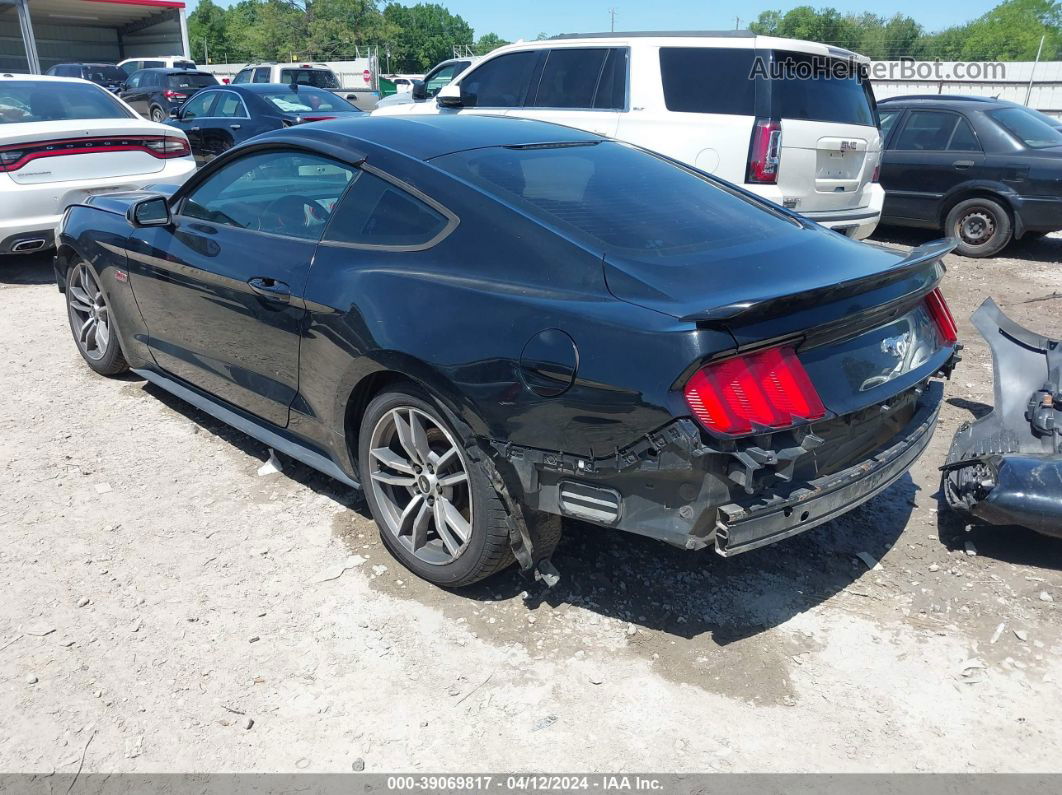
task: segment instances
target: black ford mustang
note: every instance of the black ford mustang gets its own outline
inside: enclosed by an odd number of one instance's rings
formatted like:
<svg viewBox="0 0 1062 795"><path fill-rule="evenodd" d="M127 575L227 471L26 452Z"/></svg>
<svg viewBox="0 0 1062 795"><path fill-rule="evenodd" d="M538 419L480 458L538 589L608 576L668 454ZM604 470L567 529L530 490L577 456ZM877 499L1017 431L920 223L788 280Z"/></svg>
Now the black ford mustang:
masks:
<svg viewBox="0 0 1062 795"><path fill-rule="evenodd" d="M731 186L644 150L579 131L533 121L485 117L381 117L305 125L265 135L222 155L175 192L101 195L69 210L62 224L56 266L77 348L94 371L111 375L129 369L252 436L350 486L361 484L388 547L409 569L435 583L451 586L473 583L516 560L550 579L549 559L563 515L653 537L693 550L712 544L723 556L749 550L823 523L877 494L906 471L931 438L943 387L933 376L949 373L956 351L956 328L938 288L950 242L928 244L908 255L852 241Z"/></svg>

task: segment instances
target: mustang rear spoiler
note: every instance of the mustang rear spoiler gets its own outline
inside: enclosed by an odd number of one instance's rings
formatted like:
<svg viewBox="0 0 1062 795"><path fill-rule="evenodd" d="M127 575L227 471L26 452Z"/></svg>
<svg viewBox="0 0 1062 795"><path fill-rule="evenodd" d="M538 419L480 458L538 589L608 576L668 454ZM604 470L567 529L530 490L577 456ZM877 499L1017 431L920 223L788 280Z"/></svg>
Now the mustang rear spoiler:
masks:
<svg viewBox="0 0 1062 795"><path fill-rule="evenodd" d="M681 320L709 326L720 325L739 320L744 321L768 314L788 312L867 292L903 279L936 262L954 249L957 243L952 237L926 243L914 249L904 258L891 267L851 279L801 292L735 302L686 315Z"/></svg>

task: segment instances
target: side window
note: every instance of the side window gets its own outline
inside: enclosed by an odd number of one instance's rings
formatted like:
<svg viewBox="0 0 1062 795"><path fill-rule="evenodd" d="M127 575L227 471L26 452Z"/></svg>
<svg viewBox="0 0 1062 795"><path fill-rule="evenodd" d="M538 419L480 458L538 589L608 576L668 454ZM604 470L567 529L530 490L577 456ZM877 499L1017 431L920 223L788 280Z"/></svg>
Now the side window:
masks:
<svg viewBox="0 0 1062 795"><path fill-rule="evenodd" d="M461 82L461 93L465 104L470 107L505 108L522 106L538 56L537 52L525 51L500 56L486 62L467 75Z"/></svg>
<svg viewBox="0 0 1062 795"><path fill-rule="evenodd" d="M126 71L130 75L139 70L143 68L142 62L138 61L131 61L119 67Z"/></svg>
<svg viewBox="0 0 1062 795"><path fill-rule="evenodd" d="M955 113L936 111L911 111L904 126L900 131L894 149L909 151L944 151L947 147L958 118Z"/></svg>
<svg viewBox="0 0 1062 795"><path fill-rule="evenodd" d="M219 98L211 113L216 117L233 118L247 118L248 116L241 98L236 93L226 91L224 92L216 92Z"/></svg>
<svg viewBox="0 0 1062 795"><path fill-rule="evenodd" d="M319 239L335 205L354 175L352 167L325 158L299 152L271 151L244 156L228 164L213 174L187 197L181 209L183 216L219 224L307 240Z"/></svg>
<svg viewBox="0 0 1062 795"><path fill-rule="evenodd" d="M147 60L142 62L141 68L163 68L167 65L163 61L153 60Z"/></svg>
<svg viewBox="0 0 1062 795"><path fill-rule="evenodd" d="M180 118L183 122L197 118L212 116L212 107L218 96L218 92L204 92L190 99L183 107Z"/></svg>
<svg viewBox="0 0 1062 795"><path fill-rule="evenodd" d="M662 47L659 56L665 103L668 110L678 112L742 115L754 115L756 80L750 79L755 54L753 50L742 48L696 48Z"/></svg>
<svg viewBox="0 0 1062 795"><path fill-rule="evenodd" d="M250 83L252 71L251 69L244 69L239 71L232 81L233 84Z"/></svg>
<svg viewBox="0 0 1062 795"><path fill-rule="evenodd" d="M560 48L549 50L542 72L533 106L543 108L568 108L591 109L609 50L605 48Z"/></svg>
<svg viewBox="0 0 1062 795"><path fill-rule="evenodd" d="M982 148L975 134L966 118L960 116L947 148L950 151L981 151Z"/></svg>
<svg viewBox="0 0 1062 795"><path fill-rule="evenodd" d="M141 79L139 71L129 78L126 82L126 89L135 89L139 87Z"/></svg>
<svg viewBox="0 0 1062 795"><path fill-rule="evenodd" d="M450 64L440 68L435 72L426 80L425 85L426 90L429 97L435 96L441 88L450 83L460 68L458 64Z"/></svg>
<svg viewBox="0 0 1062 795"><path fill-rule="evenodd" d="M884 111L879 108L879 114L881 141L883 145L887 141L889 134L896 122L902 114L902 111L897 110L891 111Z"/></svg>
<svg viewBox="0 0 1062 795"><path fill-rule="evenodd" d="M270 67L259 67L254 70L253 83L270 83Z"/></svg>
<svg viewBox="0 0 1062 795"><path fill-rule="evenodd" d="M594 109L625 110L627 102L627 76L628 50L624 48L614 48L609 50L598 86L594 102Z"/></svg>
<svg viewBox="0 0 1062 795"><path fill-rule="evenodd" d="M390 182L365 171L360 171L354 183L335 212L335 217L328 230L327 241L364 246L405 247L418 247L429 243L445 230L450 222L448 217L422 200Z"/></svg>

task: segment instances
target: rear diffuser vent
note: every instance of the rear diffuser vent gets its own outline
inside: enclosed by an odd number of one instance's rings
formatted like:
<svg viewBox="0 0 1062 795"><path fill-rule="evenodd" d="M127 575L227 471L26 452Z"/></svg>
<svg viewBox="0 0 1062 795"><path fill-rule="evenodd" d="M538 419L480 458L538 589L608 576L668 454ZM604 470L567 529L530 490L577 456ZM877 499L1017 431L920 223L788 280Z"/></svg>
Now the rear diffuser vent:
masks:
<svg viewBox="0 0 1062 795"><path fill-rule="evenodd" d="M559 505L562 512L566 515L596 523L610 525L618 522L620 515L620 495L616 491L564 480L559 485Z"/></svg>

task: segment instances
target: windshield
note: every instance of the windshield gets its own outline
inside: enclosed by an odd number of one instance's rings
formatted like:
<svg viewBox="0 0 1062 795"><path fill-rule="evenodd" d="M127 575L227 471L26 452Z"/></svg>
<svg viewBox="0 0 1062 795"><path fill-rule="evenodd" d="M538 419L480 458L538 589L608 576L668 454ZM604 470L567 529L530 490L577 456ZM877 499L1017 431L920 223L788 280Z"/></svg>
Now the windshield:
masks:
<svg viewBox="0 0 1062 795"><path fill-rule="evenodd" d="M1029 113L1024 108L1007 108L988 112L988 115L1027 146L1034 149L1062 146L1062 133L1059 129Z"/></svg>
<svg viewBox="0 0 1062 795"><path fill-rule="evenodd" d="M801 53L780 51L774 53L775 66L770 75L773 79L769 80L774 114L783 119L822 121L869 126L877 126L873 97L869 81L864 78L859 69L845 61Z"/></svg>
<svg viewBox="0 0 1062 795"><path fill-rule="evenodd" d="M219 84L213 75L204 73L188 73L186 74L174 74L169 76L167 80L168 86L172 89L200 89L209 86L213 86Z"/></svg>
<svg viewBox="0 0 1062 795"><path fill-rule="evenodd" d="M279 90L272 92L259 94L261 97L284 113L315 113L319 112L338 113L359 112L355 106L343 99L329 92L310 87L301 87L297 90Z"/></svg>
<svg viewBox="0 0 1062 795"><path fill-rule="evenodd" d="M38 81L0 81L0 123L12 123L65 120L132 118L131 114L105 90L88 83L57 83Z"/></svg>
<svg viewBox="0 0 1062 795"><path fill-rule="evenodd" d="M126 81L127 77L124 71L115 66L109 65L91 65L85 67L86 74L86 78L94 82L103 83L113 83Z"/></svg>
<svg viewBox="0 0 1062 795"><path fill-rule="evenodd" d="M280 79L281 83L294 83L328 89L340 89L340 83L332 71L323 69L300 69L281 69Z"/></svg>
<svg viewBox="0 0 1062 795"><path fill-rule="evenodd" d="M707 178L661 158L617 141L592 144L566 144L520 148L484 148L434 158L432 163L547 222L559 223L600 244L656 257L683 256L694 251L711 250L797 231L793 222Z"/></svg>

